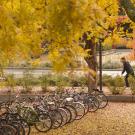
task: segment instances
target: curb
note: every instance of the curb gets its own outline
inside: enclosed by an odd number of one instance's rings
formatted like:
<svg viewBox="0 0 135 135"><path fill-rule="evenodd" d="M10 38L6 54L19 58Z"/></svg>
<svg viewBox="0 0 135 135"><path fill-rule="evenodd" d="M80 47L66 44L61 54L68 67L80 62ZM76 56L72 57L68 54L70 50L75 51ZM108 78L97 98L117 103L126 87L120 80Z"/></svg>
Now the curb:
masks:
<svg viewBox="0 0 135 135"><path fill-rule="evenodd" d="M108 96L107 97L109 102L131 102L129 103L134 102L135 102L135 96L131 95L110 95Z"/></svg>

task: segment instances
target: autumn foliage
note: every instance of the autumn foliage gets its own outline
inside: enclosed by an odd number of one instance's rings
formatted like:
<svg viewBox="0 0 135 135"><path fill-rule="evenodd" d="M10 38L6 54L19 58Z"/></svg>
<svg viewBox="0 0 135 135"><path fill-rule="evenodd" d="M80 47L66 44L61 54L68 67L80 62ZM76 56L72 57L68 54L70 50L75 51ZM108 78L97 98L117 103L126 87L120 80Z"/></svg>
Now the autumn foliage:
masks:
<svg viewBox="0 0 135 135"><path fill-rule="evenodd" d="M1 0L0 3L0 54L1 63L6 65L11 62L18 62L21 60L29 60L32 58L37 58L45 51L49 52L49 58L52 62L54 66L57 70L62 70L70 64L72 65L78 58L83 57L87 57L90 50L84 49L82 45L80 45L81 40L80 40L84 33L88 32L86 37L89 39L94 39L95 44L98 43L99 39L104 39L103 45L110 45L117 44L124 35L128 36L128 32L125 32L121 26L121 24L127 23L131 23L130 27L134 28L134 23L128 18L124 19L119 18L119 7L120 5L118 0L70 0L33 0ZM42 46L43 42L45 47Z"/></svg>

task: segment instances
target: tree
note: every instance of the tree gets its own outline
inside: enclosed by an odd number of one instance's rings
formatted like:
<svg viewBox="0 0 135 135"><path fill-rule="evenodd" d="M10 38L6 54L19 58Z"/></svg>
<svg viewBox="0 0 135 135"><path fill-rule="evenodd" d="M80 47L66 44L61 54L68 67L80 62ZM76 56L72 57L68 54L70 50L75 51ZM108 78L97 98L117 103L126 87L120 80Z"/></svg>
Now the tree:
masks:
<svg viewBox="0 0 135 135"><path fill-rule="evenodd" d="M119 41L121 35L125 34L122 27L121 28L121 23L125 23L130 21L128 18L119 23L118 21L119 15L119 4L118 0L54 0L5 0L0 0L0 10L2 14L0 14L0 51L1 49L0 57L3 58L3 61L7 60L7 63L12 60L25 59L30 59L30 56L35 57L39 56L42 52L44 50L49 52L49 58L52 62L54 67L57 71L63 71L66 67L70 65L74 66L76 61L81 57L85 59L88 65L89 69L89 89L93 88L96 83L96 74L90 71L94 71L96 73L97 68L96 59L96 47L100 39L102 39L102 44L105 45L109 44L111 45ZM45 50L41 47L43 43L49 43L45 48Z"/></svg>
<svg viewBox="0 0 135 135"><path fill-rule="evenodd" d="M119 3L120 1L120 6L125 9L126 12L128 16L131 20L132 21L135 23L135 1L133 0L120 0ZM129 44L133 49L132 53L127 56L129 58L127 59L134 60L135 58L135 36L133 36L133 41L130 41ZM135 30L133 33L134 35Z"/></svg>
<svg viewBox="0 0 135 135"><path fill-rule="evenodd" d="M120 0L120 4L125 10L129 18L134 22L135 22L135 4L134 6L135 2L134 0Z"/></svg>
<svg viewBox="0 0 135 135"><path fill-rule="evenodd" d="M40 54L42 50L40 46L41 40L41 34L39 30L39 27L38 22L42 21L41 20L39 16L36 13L35 9L36 9L29 0L10 0L4 1L6 0L1 0L0 3L0 49L0 56L1 62L0 64L5 65L9 64L12 61L18 61L26 59L28 59L33 55L35 56Z"/></svg>
<svg viewBox="0 0 135 135"><path fill-rule="evenodd" d="M66 66L67 65L71 63L77 58L76 56L84 57L88 65L88 67L96 72L97 68L96 57L96 46L99 41L99 39L102 39L104 45L108 44L112 44L116 43L116 39L117 41L121 35L125 34L121 26L121 23L129 22L128 18L122 21L124 22L118 22L119 14L119 5L118 1L110 0L111 1L106 0L102 0L96 1L97 0L88 1L90 0L85 0L82 2L81 0L75 1L71 0L67 1L61 0L57 0L59 1L50 1L49 0L47 9L48 13L48 21L47 25L49 29L48 35L53 41L50 48L50 52L54 52L49 54L52 61L56 68L61 70L64 62ZM95 87L96 81L96 76L90 72L89 73L89 89L91 89ZM86 44L82 46L77 46L80 42L80 37L82 37L82 41ZM64 50L64 52L62 51L60 50Z"/></svg>

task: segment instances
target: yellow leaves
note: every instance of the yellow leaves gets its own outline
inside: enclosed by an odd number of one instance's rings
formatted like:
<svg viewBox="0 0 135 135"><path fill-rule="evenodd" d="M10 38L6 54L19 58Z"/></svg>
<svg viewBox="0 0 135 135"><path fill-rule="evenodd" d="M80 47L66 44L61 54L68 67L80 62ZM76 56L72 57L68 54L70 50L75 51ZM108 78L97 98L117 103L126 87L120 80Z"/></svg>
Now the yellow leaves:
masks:
<svg viewBox="0 0 135 135"><path fill-rule="evenodd" d="M16 58L29 59L32 57L39 57L44 50L41 48L41 44L44 40L49 42L48 48L44 48L49 51L49 57L53 64L56 69L61 70L70 64L74 65L73 62L80 58L87 56L89 50L85 50L79 46L80 39L85 32L89 31L88 40L94 37L96 42L98 42L99 37L104 38L110 29L116 27L117 23L118 9L118 4L117 0L56 0L47 0L45 4L45 0L15 0L9 1L11 0L3 1L5 0L0 0L0 48L2 52L0 55L0 57L4 58L8 57ZM117 33L117 29L113 29L112 33L113 33L110 37L105 40L105 44L113 44L119 40L118 35L122 33ZM5 54L9 51L8 55Z"/></svg>
<svg viewBox="0 0 135 135"><path fill-rule="evenodd" d="M85 27L84 22L86 22L86 18L88 18L88 15L86 11L87 11L89 6L88 5L86 0L86 3L78 1L73 1L71 0L67 1L61 0L57 0L59 1L52 1L50 2L50 6L48 6L48 21L48 25L50 29L49 31L54 31L54 35L56 33L61 36L73 37L72 38L72 39L76 39L82 34L82 30L84 30L80 27ZM51 33L50 36L53 36L53 33Z"/></svg>
<svg viewBox="0 0 135 135"><path fill-rule="evenodd" d="M85 57L87 53L87 52L84 51L78 44L79 43L73 43L70 45L69 43L68 47L66 43L60 44L57 42L55 42L55 46L54 48L54 44L50 46L49 47L49 51L52 53L49 53L49 58L52 62L53 65L58 72L64 71L65 68L70 66L71 64L72 66L77 64L75 64L76 62L76 61L82 57Z"/></svg>
<svg viewBox="0 0 135 135"><path fill-rule="evenodd" d="M111 45L109 46L120 44L121 42L121 38L118 36L120 35L114 34L113 35L105 39L104 43L102 44L107 45Z"/></svg>
<svg viewBox="0 0 135 135"><path fill-rule="evenodd" d="M36 60L31 60L31 63L32 67L36 67L39 66L40 62L41 62L40 59L34 59Z"/></svg>
<svg viewBox="0 0 135 135"><path fill-rule="evenodd" d="M0 53L0 57L8 61L14 58L14 60L19 59L19 60L26 59L27 59L33 56L36 57L38 56L38 58L43 51L41 48L41 38L42 30L39 31L39 25L40 27L42 22L43 24L43 18L40 18L36 13L35 8L32 4L30 0L12 0L12 2L7 0L7 2L1 2L0 9L0 48L2 52ZM37 1L32 0L35 2Z"/></svg>
<svg viewBox="0 0 135 135"><path fill-rule="evenodd" d="M116 0L83 0L67 0L69 1L62 0L58 0L56 1L50 0L48 5L46 9L46 21L45 23L47 27L47 29L46 36L47 34L46 40L49 36L49 41L52 40L50 44L48 49L50 54L49 55L50 60L53 62L53 65L56 65L57 69L61 69L63 67L67 67L64 65L68 65L74 61L78 56L81 57L87 56L88 52L83 50L78 44L79 44L80 40L79 40L85 32L89 31L88 39L90 40L90 39L94 37L96 43L100 37L104 39L108 34L108 38L105 40L104 45L111 45L115 44L120 43L120 36L122 33L120 29L121 28L117 29L118 12L119 8L118 1Z"/></svg>
<svg viewBox="0 0 135 135"><path fill-rule="evenodd" d="M106 13L112 16L114 15L118 15L118 11L119 5L118 4L118 0L108 0L110 1L104 0L98 0L98 5L103 8L104 11L106 11Z"/></svg>
<svg viewBox="0 0 135 135"><path fill-rule="evenodd" d="M112 36L112 40L114 44L119 44L121 40L120 39L119 35L115 34Z"/></svg>
<svg viewBox="0 0 135 135"><path fill-rule="evenodd" d="M34 18L35 20L34 16L35 18L34 13L34 9L31 5L30 1L28 0L24 0L20 2L20 7L18 11L19 11L18 16L19 14L18 19L20 24L22 25L26 23L26 24L30 22L31 20L32 22Z"/></svg>
<svg viewBox="0 0 135 135"><path fill-rule="evenodd" d="M135 50L135 39L134 38L130 40L129 39L126 43L126 46L129 48L133 48L131 49Z"/></svg>

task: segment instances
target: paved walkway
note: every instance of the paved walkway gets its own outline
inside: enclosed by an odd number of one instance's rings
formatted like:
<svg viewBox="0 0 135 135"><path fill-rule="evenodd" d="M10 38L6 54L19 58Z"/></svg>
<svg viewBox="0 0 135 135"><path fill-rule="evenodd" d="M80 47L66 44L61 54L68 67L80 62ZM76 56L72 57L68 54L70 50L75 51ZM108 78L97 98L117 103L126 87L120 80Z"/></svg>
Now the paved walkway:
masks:
<svg viewBox="0 0 135 135"><path fill-rule="evenodd" d="M46 134L45 135L135 135L135 104L131 103L110 103L108 107L105 109L97 111L99 112L94 113L90 113L86 115L83 119L70 124L60 129L54 130L51 131ZM38 132L34 131L33 131L31 135L43 135L45 134L39 134Z"/></svg>
<svg viewBox="0 0 135 135"><path fill-rule="evenodd" d="M30 73L35 77L37 77L47 74L54 74L57 72L54 72L52 68L34 68L36 69L32 68L34 69L29 69ZM4 73L7 74L14 74L15 77L19 78L23 76L23 74L27 68L6 68L5 70L4 68ZM102 73L104 74L102 75L110 75L114 77L118 75L122 75L121 74L122 69L103 69ZM83 76L88 73L84 72L86 70L81 69L77 69L73 71L74 75ZM70 69L66 69L68 70L64 73L67 74L72 71Z"/></svg>

